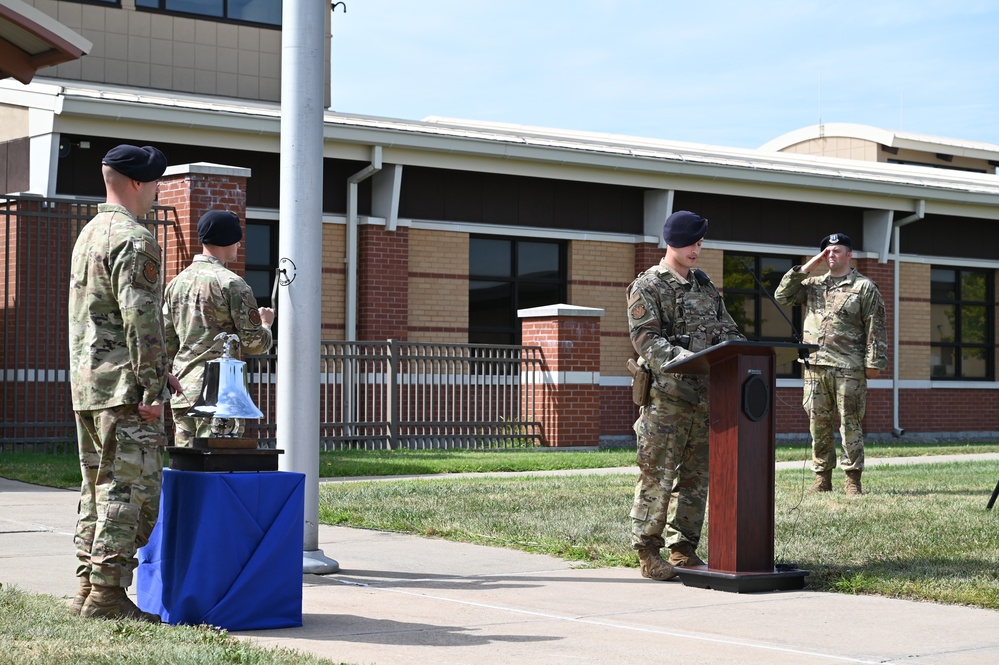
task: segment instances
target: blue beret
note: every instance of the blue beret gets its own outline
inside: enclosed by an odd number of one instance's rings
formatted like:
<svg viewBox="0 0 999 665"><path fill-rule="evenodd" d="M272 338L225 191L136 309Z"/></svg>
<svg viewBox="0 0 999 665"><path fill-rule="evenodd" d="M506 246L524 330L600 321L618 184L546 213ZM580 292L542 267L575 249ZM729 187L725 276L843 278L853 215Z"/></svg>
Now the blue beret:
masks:
<svg viewBox="0 0 999 665"><path fill-rule="evenodd" d="M823 238L820 243L820 250L824 250L828 245L842 245L852 251L853 248L851 239L847 235L840 233L836 234L832 234Z"/></svg>
<svg viewBox="0 0 999 665"><path fill-rule="evenodd" d="M689 211L676 211L666 219L663 229L663 237L667 245L680 248L691 246L706 236L708 221L697 214Z"/></svg>
<svg viewBox="0 0 999 665"><path fill-rule="evenodd" d="M238 216L231 211L213 210L205 213L198 222L198 232L199 238L203 244L209 244L219 246L230 246L240 241L244 237Z"/></svg>
<svg viewBox="0 0 999 665"><path fill-rule="evenodd" d="M147 146L141 148L127 144L123 144L111 149L102 160L102 164L106 165L118 172L134 180L142 182L150 182L160 179L167 166L167 160L163 153L155 147Z"/></svg>

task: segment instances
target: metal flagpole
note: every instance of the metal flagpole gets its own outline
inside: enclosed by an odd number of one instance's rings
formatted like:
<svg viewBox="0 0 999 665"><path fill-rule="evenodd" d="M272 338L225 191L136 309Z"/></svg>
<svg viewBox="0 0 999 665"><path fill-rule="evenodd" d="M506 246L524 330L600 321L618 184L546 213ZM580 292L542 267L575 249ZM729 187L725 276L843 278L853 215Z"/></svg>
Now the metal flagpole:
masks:
<svg viewBox="0 0 999 665"><path fill-rule="evenodd" d="M281 132L280 147L279 297L281 322L279 341L277 381L277 445L286 452L280 458L280 470L305 473L303 572L319 574L337 572L339 563L326 557L318 547L318 489L320 422L320 344L323 151L323 122L325 37L324 29L329 3L312 0L284 0L282 18Z"/></svg>

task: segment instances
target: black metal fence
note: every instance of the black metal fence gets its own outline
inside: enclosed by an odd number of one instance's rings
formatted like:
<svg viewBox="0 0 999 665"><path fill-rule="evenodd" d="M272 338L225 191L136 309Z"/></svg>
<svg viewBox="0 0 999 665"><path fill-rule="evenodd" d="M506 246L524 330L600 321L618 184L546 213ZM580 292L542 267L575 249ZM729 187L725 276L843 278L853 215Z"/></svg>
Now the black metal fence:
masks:
<svg viewBox="0 0 999 665"><path fill-rule="evenodd" d="M328 341L322 343L320 388L321 421L319 425L321 449L512 448L538 446L543 444L540 409L544 401L543 360L540 347L428 343L389 340L382 342L356 342ZM276 367L279 355L249 356L247 368L252 396L266 417L260 423L248 423L247 431L272 444L276 436Z"/></svg>
<svg viewBox="0 0 999 665"><path fill-rule="evenodd" d="M544 400L544 362L538 347L389 342L323 342L320 394L322 449L357 448L502 448L542 445L541 413ZM98 200L27 196L0 196L0 213L3 307L0 340L0 450L57 451L75 447L76 434L69 389L67 315L71 250L81 229L97 212ZM251 394L265 416L260 422L248 422L247 432L272 445L276 437L276 391L277 353L247 358ZM176 225L176 210L171 207L157 207L142 221L156 237L168 258L170 254L171 225Z"/></svg>
<svg viewBox="0 0 999 665"><path fill-rule="evenodd" d="M0 255L3 271L0 286L3 295L2 326L0 339L0 449L54 450L76 440L69 387L67 314L71 251L81 229L97 212L98 200L21 195L0 197L0 229L3 233ZM157 206L142 221L157 239L165 252L169 249L169 228L177 220L174 208Z"/></svg>

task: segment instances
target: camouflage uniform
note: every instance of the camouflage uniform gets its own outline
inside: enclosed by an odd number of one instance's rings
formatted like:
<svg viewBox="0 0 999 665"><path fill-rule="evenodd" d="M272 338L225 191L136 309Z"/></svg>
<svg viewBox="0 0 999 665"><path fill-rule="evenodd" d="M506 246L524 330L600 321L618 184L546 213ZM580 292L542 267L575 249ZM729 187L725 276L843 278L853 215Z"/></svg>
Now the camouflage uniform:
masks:
<svg viewBox="0 0 999 665"><path fill-rule="evenodd" d="M836 465L834 439L836 410L840 415L843 453L839 464L845 471L862 471L864 467L864 445L862 421L865 414L867 385L865 368L884 369L887 364L886 312L883 299L875 283L854 269L841 278L827 274L810 277L796 266L785 274L775 293L776 301L786 305L806 305L803 343L818 345L818 350L810 354L809 365L804 371L803 406L809 416L813 450L812 470L818 473L833 470Z"/></svg>
<svg viewBox="0 0 999 665"><path fill-rule="evenodd" d="M635 549L658 548L684 541L696 548L700 538L706 508L708 488L709 383L706 376L666 373L661 370L669 363L727 340L743 340L720 295L706 274L699 270L692 270L688 279L680 278L664 260L643 273L630 285L628 293L628 314L631 340L642 361L652 369L654 381L651 392L651 403L642 408L634 427L637 435L639 475L631 514L632 544ZM690 336L684 347L677 343L679 336ZM670 499L673 491L677 496L671 507Z"/></svg>
<svg viewBox="0 0 999 665"><path fill-rule="evenodd" d="M194 437L211 437L211 419L186 417L181 415L194 403L201 391L206 362L220 358L224 346L214 338L221 332L238 335L241 344L232 346L231 353L237 360L243 352L254 354L266 352L272 345L272 331L263 325L252 290L244 280L212 256L201 254L194 257L193 263L167 285L163 311L168 355L173 359L172 372L181 382L185 395L175 395L171 402L175 427L175 442L179 447L192 445ZM238 420L236 433L242 432L243 422Z"/></svg>
<svg viewBox="0 0 999 665"><path fill-rule="evenodd" d="M98 585L129 587L136 564L135 551L147 541L158 514L162 468L163 423L142 421L137 404L153 405L167 401L167 359L163 343L161 316L161 251L155 239L123 206L105 203L98 206L98 213L83 229L72 253L69 301L69 337L71 393L77 423L79 454L83 479L75 540L79 562L76 575Z"/></svg>

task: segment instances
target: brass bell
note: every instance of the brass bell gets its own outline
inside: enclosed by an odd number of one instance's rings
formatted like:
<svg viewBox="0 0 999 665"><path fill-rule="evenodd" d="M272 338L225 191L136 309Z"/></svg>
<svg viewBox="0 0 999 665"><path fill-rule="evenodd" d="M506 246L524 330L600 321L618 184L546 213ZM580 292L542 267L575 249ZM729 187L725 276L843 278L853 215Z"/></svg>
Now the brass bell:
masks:
<svg viewBox="0 0 999 665"><path fill-rule="evenodd" d="M206 362L202 388L199 396L195 403L185 412L185 416L225 420L234 419L258 419L263 417L263 413L256 407L248 393L245 369L247 363L230 357L230 346L233 342L240 343L237 335L224 332L215 337L216 341L223 340L224 344L223 354L220 358Z"/></svg>

